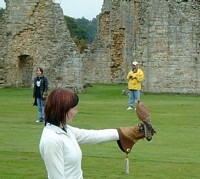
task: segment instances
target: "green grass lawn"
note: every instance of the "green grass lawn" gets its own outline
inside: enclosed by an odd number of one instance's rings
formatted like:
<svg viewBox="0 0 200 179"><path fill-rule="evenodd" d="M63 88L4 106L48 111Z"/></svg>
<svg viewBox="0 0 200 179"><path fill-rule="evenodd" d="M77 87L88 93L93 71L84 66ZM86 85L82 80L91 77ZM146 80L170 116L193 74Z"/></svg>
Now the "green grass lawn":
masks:
<svg viewBox="0 0 200 179"><path fill-rule="evenodd" d="M81 146L83 154L83 159L82 166L85 179L103 178L112 179L184 179L199 178L200 174L199 170L200 166L200 144L199 140L200 132L200 119L199 115L200 107L200 96L163 94L142 94L142 100L150 109L153 123L157 132L153 140L150 144L145 140L140 140L133 148L129 155L130 165L130 174L124 174L124 161L125 155L118 147L116 142L98 144L86 145ZM38 146L42 130L44 125L40 123L35 123L37 116L37 108L33 106L32 89L22 89L6 88L0 90L0 179L42 179L47 178L45 167L43 162L40 156ZM130 111L126 111L128 100L128 96L122 95L121 91L127 87L125 85L95 85L86 89L85 93L79 94L80 100L78 110L78 114L73 120L71 125L82 128L94 129L115 128L122 126L128 126L139 123L134 110Z"/></svg>

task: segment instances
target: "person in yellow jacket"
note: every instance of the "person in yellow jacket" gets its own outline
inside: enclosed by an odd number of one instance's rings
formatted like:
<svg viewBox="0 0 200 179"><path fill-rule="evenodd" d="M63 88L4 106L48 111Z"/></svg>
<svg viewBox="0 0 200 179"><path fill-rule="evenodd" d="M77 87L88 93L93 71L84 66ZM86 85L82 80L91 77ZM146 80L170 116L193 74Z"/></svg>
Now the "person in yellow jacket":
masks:
<svg viewBox="0 0 200 179"><path fill-rule="evenodd" d="M132 70L130 70L127 76L128 83L129 97L129 101L127 110L129 110L133 109L135 102L140 101L141 89L141 84L144 78L144 74L142 70L139 67L139 65L137 61L135 61L132 63L133 67L132 65Z"/></svg>

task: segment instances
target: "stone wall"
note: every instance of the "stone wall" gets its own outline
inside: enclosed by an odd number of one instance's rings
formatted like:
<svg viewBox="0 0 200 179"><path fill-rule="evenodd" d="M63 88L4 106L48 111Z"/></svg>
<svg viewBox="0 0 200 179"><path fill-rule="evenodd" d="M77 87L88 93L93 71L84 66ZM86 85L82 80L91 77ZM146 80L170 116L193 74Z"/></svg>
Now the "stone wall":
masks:
<svg viewBox="0 0 200 179"><path fill-rule="evenodd" d="M6 49L2 50L4 53L1 58L2 70L1 86L31 86L34 78L36 75L36 68L40 66L44 68L44 75L48 77L50 86L52 88L60 86L76 88L77 90L83 87L81 70L82 62L81 57L77 47L71 38L70 34L65 22L62 10L59 4L54 3L50 0L32 0L28 2L24 0L14 0L10 1L6 1L6 11L3 24L4 29L2 45L7 43Z"/></svg>
<svg viewBox="0 0 200 179"><path fill-rule="evenodd" d="M126 81L126 73L130 70L132 61L135 60L139 61L141 67L145 73L145 79L143 83L143 91L149 92L186 93L200 93L200 12L200 1L198 0L139 0L114 0L116 1L105 0L103 5L101 14L99 16L99 29L96 40L91 48L91 52L96 48L93 58L89 56L86 63L84 65L89 66L88 62L94 66L96 70L90 71L87 70L87 81L97 82L101 81L108 82L122 83ZM98 75L102 71L103 74L100 79L92 77L95 71ZM105 70L104 68L109 66L109 70Z"/></svg>
<svg viewBox="0 0 200 179"><path fill-rule="evenodd" d="M164 1L166 0L158 1L152 0L144 6L141 6L141 10L140 14L141 18L139 22L140 24L140 32L137 39L138 43L138 51L136 50L137 55L141 62L146 62L145 67L146 79L144 85L146 91L153 92L195 93L200 93L200 21L200 1L186 0L172 0Z"/></svg>
<svg viewBox="0 0 200 179"><path fill-rule="evenodd" d="M143 83L143 91L147 92L188 93L200 93L200 0L104 0L101 13L97 16L98 20L98 30L96 38L93 44L81 55L72 39L65 23L63 13L59 4L52 2L52 0L32 0L28 2L24 0L6 0L6 12L0 27L0 86L31 86L35 73L37 67L40 66L44 68L45 75L49 78L51 88L58 86L70 87L80 91L85 83L126 83L126 76L131 67L132 61L137 60L145 73L145 79Z"/></svg>
<svg viewBox="0 0 200 179"><path fill-rule="evenodd" d="M132 6L129 2L124 2L120 0L113 1L104 1L104 5L103 5L101 14L98 17L98 30L96 38L94 43L90 48L90 52L94 53L91 58L91 53L87 53L86 57L84 59L84 67L88 68L89 64L93 64L96 68L91 73L101 74L100 79L98 76L90 74L90 71L87 70L87 74L85 78L89 82L94 82L117 83L126 83L126 76L129 70L129 65L133 59L132 58L133 47L132 44L133 39L132 35L133 27L133 18L134 10Z"/></svg>

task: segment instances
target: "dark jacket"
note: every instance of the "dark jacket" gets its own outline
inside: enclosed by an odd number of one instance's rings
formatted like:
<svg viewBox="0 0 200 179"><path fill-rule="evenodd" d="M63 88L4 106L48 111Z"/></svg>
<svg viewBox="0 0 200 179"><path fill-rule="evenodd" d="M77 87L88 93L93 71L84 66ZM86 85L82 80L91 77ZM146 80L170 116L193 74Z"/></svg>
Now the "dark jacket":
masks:
<svg viewBox="0 0 200 179"><path fill-rule="evenodd" d="M39 88L37 88L36 81L37 83L37 78L39 77L35 77L34 80L33 96L35 99L37 97L42 98L44 92L46 92L47 94L48 88L48 81L46 77L42 76L41 79L41 83ZM39 95L38 97L36 93L37 91L35 90L39 89Z"/></svg>

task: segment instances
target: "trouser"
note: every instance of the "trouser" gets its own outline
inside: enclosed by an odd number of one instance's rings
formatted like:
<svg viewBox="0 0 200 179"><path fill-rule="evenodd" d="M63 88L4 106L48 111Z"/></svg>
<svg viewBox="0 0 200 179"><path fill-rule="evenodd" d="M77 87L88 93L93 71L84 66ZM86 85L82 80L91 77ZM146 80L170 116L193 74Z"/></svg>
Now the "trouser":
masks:
<svg viewBox="0 0 200 179"><path fill-rule="evenodd" d="M40 98L35 99L37 100L38 113L39 117L39 121L42 122L44 121L44 104L42 99Z"/></svg>
<svg viewBox="0 0 200 179"><path fill-rule="evenodd" d="M134 107L135 102L136 102L140 100L140 90L129 90L129 107Z"/></svg>

